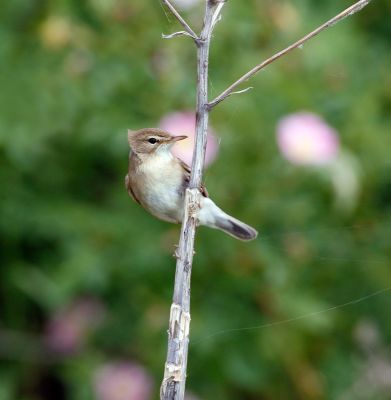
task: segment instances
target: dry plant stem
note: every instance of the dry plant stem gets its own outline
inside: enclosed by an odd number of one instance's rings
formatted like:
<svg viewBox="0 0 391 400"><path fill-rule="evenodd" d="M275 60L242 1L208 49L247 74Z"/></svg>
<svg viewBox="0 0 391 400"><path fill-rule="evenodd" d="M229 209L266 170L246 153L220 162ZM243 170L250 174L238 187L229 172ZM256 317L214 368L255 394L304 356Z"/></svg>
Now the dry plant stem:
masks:
<svg viewBox="0 0 391 400"><path fill-rule="evenodd" d="M317 35L324 30L334 25L347 17L352 15L361 10L370 3L371 0L361 0L356 3L311 32L296 42L259 64L241 77L218 96L208 104L208 109L211 109L228 97L234 94L242 93L247 90L235 92L235 89L267 66L291 51L301 46L306 42Z"/></svg>
<svg viewBox="0 0 391 400"><path fill-rule="evenodd" d="M162 1L169 9L171 13L175 16L178 21L183 27L189 36L191 36L195 41L199 40L197 35L191 28L188 24L182 17L175 8L170 2L169 0L162 0ZM169 35L166 38L174 37L175 36ZM173 34L178 37L178 32L177 34Z"/></svg>
<svg viewBox="0 0 391 400"><path fill-rule="evenodd" d="M200 193L199 188L201 184L207 137L208 117L208 72L209 50L212 31L219 18L224 2L213 0L206 0L206 5L203 28L197 43L198 48L197 59L198 70L197 77L196 137L189 188L186 192L185 203L185 213L182 225L179 245L176 253L177 258L173 302L171 308L168 335L168 349L163 382L161 386L161 400L184 400L189 338L190 312L190 281L194 249L194 242L197 223L196 215L199 209Z"/></svg>
<svg viewBox="0 0 391 400"><path fill-rule="evenodd" d="M179 14L168 0L162 0L185 29L185 32L173 33L170 37L186 34L191 36L197 45L198 51L197 62L198 66L196 128L196 137L189 188L186 190L184 216L178 248L176 252L177 258L173 302L171 307L168 334L168 348L163 381L161 387L160 400L184 400L189 338L190 314L190 281L194 250L195 233L197 225L197 213L199 209L200 195L199 189L202 179L203 168L206 146L209 111L215 106L232 94L245 92L249 89L234 91L239 85L276 60L304 43L325 29L360 10L368 4L371 0L361 0L298 41L257 66L244 75L208 104L208 67L210 42L213 29L219 19L225 0L205 0L206 4L203 29L199 38Z"/></svg>

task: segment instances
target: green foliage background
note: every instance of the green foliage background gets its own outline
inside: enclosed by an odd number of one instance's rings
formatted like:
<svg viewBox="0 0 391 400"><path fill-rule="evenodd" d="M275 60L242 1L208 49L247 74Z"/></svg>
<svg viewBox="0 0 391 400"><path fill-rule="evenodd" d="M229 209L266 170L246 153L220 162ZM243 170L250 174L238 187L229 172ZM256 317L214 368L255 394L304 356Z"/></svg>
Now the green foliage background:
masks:
<svg viewBox="0 0 391 400"><path fill-rule="evenodd" d="M91 382L95 368L113 359L130 359L144 365L155 380L156 399L166 353L166 333L174 276L173 250L180 228L154 219L129 199L123 186L128 154L126 129L157 125L160 118L171 111L194 109L195 52L187 37L164 41L160 35L178 30L176 22L165 14L158 0L74 1L16 0L3 3L0 9L0 166L1 184L0 212L1 268L0 293L0 398L6 400L64 399L81 400L94 398ZM234 329L272 324L349 302L391 286L391 157L390 1L376 0L361 13L341 23L252 79L253 92L228 99L214 111L210 120L221 139L219 156L204 177L212 197L226 210L258 228L261 237L246 245L221 233L201 228L198 233L192 285L192 324L187 388L201 399L358 399L351 388L363 381L363 371L372 360L355 338L358 325L371 324L377 331L385 357L391 341L391 295L387 291L358 303L282 324L247 330ZM229 1L215 33L211 57L211 93L216 95L246 70L349 5L349 1L281 0ZM281 116L304 109L320 114L340 132L342 146L358 158L362 191L357 207L349 214L335 208L330 180L316 170L294 167L282 158L275 143L275 127ZM98 297L106 307L106 318L78 353L52 361L36 349L51 315L84 295ZM367 399L390 399L391 394L372 381ZM183 13L199 30L202 14L202 6ZM60 31L60 39L47 27L50 20ZM42 389L49 376L53 387ZM294 8L297 23L288 11Z"/></svg>

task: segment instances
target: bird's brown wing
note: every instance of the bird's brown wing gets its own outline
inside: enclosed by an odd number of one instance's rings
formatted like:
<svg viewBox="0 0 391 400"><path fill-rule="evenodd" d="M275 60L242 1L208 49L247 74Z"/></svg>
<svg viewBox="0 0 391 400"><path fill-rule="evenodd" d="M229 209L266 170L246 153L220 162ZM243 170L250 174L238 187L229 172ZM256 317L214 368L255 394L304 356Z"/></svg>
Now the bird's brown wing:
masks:
<svg viewBox="0 0 391 400"><path fill-rule="evenodd" d="M190 180L191 168L185 163L182 160L178 159L181 165L184 170L185 174L184 173L185 179L185 184L186 188L187 188L190 182ZM202 182L200 188L200 190L201 194L205 197L209 197L209 195L206 188Z"/></svg>
<svg viewBox="0 0 391 400"><path fill-rule="evenodd" d="M128 173L125 177L125 186L128 192L129 196L133 198L134 201L141 205L141 203L137 198L133 190L132 189Z"/></svg>

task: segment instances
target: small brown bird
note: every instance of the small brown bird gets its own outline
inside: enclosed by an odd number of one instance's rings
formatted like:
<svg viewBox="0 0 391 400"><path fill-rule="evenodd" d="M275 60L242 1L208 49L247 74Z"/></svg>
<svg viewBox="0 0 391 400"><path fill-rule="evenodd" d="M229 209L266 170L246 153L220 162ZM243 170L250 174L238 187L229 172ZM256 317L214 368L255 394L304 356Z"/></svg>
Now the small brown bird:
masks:
<svg viewBox="0 0 391 400"><path fill-rule="evenodd" d="M125 179L125 185L130 196L154 216L162 220L174 223L181 223L183 218L185 191L189 184L191 170L186 164L172 154L170 149L174 143L187 138L187 136L174 136L167 132L156 128L148 128L135 131L128 130L128 139L131 150L129 157L129 169ZM224 212L210 199L205 186L201 185L200 190L203 196L197 217L199 224L221 230L238 239L246 241L256 239L257 231L246 224L230 216Z"/></svg>

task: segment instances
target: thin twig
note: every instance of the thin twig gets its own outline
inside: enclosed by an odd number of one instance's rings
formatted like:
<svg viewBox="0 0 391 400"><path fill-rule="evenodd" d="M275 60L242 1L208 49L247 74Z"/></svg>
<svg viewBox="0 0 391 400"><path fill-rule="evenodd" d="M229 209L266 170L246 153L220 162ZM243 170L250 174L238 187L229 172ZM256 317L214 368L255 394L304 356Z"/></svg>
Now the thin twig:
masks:
<svg viewBox="0 0 391 400"><path fill-rule="evenodd" d="M251 87L244 88L246 89L235 91L231 91L233 92L228 93L226 97L233 96L231 95L243 94L253 89L253 87L249 86ZM210 108L210 104L208 104L209 110Z"/></svg>
<svg viewBox="0 0 391 400"><path fill-rule="evenodd" d="M245 74L230 86L223 92L208 104L208 109L210 110L229 96L233 94L236 87L249 79L267 66L280 58L289 52L301 46L306 42L317 35L324 30L330 27L361 10L370 3L371 0L361 0L356 3L314 30L299 40L256 66Z"/></svg>
<svg viewBox="0 0 391 400"><path fill-rule="evenodd" d="M201 185L206 146L208 119L209 114L207 109L208 95L208 67L210 42L213 28L218 20L224 3L216 0L206 0L206 5L203 28L198 41L197 56L197 76L196 137L193 155L192 169L189 187L186 191L185 199L184 214L179 244L175 254L177 258L173 302L171 306L168 334L168 350L160 396L161 400L183 400L185 392L190 320L190 282L194 250L195 233L197 225L197 214L200 208L200 201L201 195L199 189Z"/></svg>
<svg viewBox="0 0 391 400"><path fill-rule="evenodd" d="M213 31L214 28L221 18L221 13L223 6L224 8L225 0L222 0L215 3L218 3L216 9L212 18L212 23L211 30Z"/></svg>
<svg viewBox="0 0 391 400"><path fill-rule="evenodd" d="M179 31L168 35L164 34L162 34L162 38L165 39L171 39L180 36L188 36L192 37L188 32L184 31Z"/></svg>
<svg viewBox="0 0 391 400"><path fill-rule="evenodd" d="M197 43L199 39L197 34L193 31L189 25L183 18L171 3L169 0L161 0L167 7L176 18L181 25L182 25L185 30L196 42Z"/></svg>

